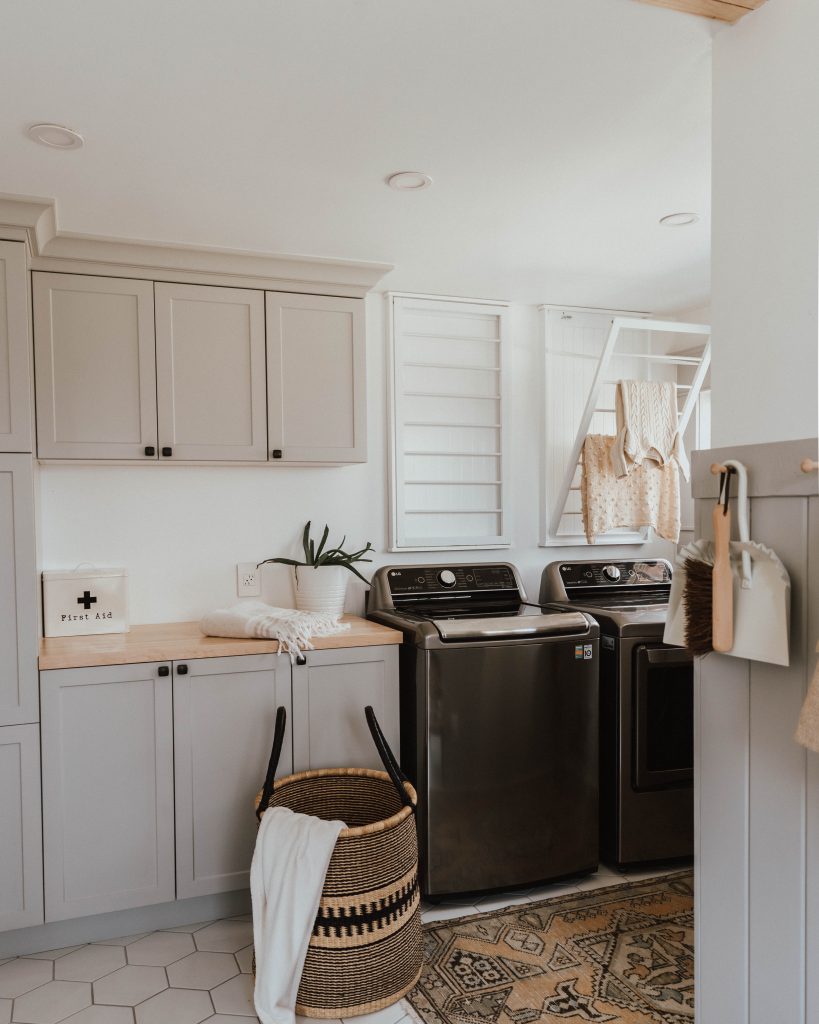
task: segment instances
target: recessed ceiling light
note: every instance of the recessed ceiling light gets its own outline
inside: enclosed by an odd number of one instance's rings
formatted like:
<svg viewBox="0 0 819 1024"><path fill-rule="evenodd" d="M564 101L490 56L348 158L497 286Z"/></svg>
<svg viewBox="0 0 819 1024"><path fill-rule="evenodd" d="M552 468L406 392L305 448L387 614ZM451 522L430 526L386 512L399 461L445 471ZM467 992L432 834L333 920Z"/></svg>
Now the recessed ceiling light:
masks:
<svg viewBox="0 0 819 1024"><path fill-rule="evenodd" d="M64 126L50 123L39 123L29 127L28 134L34 141L53 148L64 149L77 149L83 146L84 142L83 136L77 132Z"/></svg>
<svg viewBox="0 0 819 1024"><path fill-rule="evenodd" d="M696 223L699 219L698 214L691 212L680 212L664 216L660 219L659 224L666 226L687 226Z"/></svg>
<svg viewBox="0 0 819 1024"><path fill-rule="evenodd" d="M386 183L392 188L396 190L400 190L417 191L429 188L432 184L432 178L424 173L416 171L403 171L392 174L386 179Z"/></svg>

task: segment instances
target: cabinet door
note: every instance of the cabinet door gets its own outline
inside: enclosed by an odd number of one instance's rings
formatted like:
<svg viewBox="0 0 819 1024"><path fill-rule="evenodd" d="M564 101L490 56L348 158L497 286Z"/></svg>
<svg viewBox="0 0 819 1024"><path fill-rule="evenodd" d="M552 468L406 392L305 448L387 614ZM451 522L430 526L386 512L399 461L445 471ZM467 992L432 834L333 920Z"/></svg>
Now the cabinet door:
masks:
<svg viewBox="0 0 819 1024"><path fill-rule="evenodd" d="M40 781L39 728L35 725L0 727L0 932L43 923L43 882Z"/></svg>
<svg viewBox="0 0 819 1024"><path fill-rule="evenodd" d="M108 459L144 459L156 457L156 378L152 282L37 272L33 273L35 363L38 451L41 458Z"/></svg>
<svg viewBox="0 0 819 1024"><path fill-rule="evenodd" d="M366 406L364 300L278 293L266 293L269 426L269 446L272 458L300 462L366 462Z"/></svg>
<svg viewBox="0 0 819 1024"><path fill-rule="evenodd" d="M177 284L156 284L157 387L160 457L183 460L266 461L265 325L263 292L259 291Z"/></svg>
<svg viewBox="0 0 819 1024"><path fill-rule="evenodd" d="M173 686L176 803L177 897L184 898L247 888L257 828L254 799L262 787L272 744L277 706L284 705L288 714L288 731L277 774L288 774L292 769L290 727L290 659L273 655L248 655L240 657L205 659L176 664Z"/></svg>
<svg viewBox="0 0 819 1024"><path fill-rule="evenodd" d="M52 921L171 901L175 895L174 864L172 678L160 675L160 664L152 664L46 671L41 674L43 803L45 870L45 916Z"/></svg>
<svg viewBox="0 0 819 1024"><path fill-rule="evenodd" d="M334 767L383 768L366 724L364 708L371 704L385 736L396 757L400 758L399 729L398 650L397 645L306 652L303 665L296 665L293 670L293 743L294 771Z"/></svg>
<svg viewBox="0 0 819 1024"><path fill-rule="evenodd" d="M29 454L0 455L0 726L37 722L39 717L37 657L38 653L38 595L34 519L33 460Z"/></svg>
<svg viewBox="0 0 819 1024"><path fill-rule="evenodd" d="M26 271L24 243L1 241L0 246L0 452L32 452L31 417L31 393Z"/></svg>

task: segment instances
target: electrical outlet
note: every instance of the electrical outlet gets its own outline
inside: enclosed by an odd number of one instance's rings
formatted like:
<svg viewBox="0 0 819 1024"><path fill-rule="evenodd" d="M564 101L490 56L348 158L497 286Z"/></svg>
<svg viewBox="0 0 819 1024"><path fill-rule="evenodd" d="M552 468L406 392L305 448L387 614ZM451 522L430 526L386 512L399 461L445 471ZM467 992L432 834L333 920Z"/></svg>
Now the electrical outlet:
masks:
<svg viewBox="0 0 819 1024"><path fill-rule="evenodd" d="M237 563L237 595L243 597L260 596L261 592L260 570L255 563Z"/></svg>

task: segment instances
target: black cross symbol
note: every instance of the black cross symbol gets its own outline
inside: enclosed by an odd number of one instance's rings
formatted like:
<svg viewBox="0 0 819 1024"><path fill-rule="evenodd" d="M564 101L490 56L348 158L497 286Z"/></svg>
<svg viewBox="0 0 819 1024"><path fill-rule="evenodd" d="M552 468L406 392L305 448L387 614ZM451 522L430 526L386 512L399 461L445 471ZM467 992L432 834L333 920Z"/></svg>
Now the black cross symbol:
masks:
<svg viewBox="0 0 819 1024"><path fill-rule="evenodd" d="M82 604L85 610L88 611L93 603L97 603L97 599L95 596L91 597L90 591L86 590L83 594L83 596L77 599L77 604Z"/></svg>

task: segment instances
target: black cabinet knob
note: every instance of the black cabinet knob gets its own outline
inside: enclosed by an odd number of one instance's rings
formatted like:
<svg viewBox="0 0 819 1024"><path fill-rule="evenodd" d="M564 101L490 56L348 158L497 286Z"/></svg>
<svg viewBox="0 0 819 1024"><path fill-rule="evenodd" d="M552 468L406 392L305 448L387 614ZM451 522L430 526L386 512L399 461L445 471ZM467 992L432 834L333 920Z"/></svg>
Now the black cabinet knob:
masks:
<svg viewBox="0 0 819 1024"><path fill-rule="evenodd" d="M177 674L184 675L188 674L188 666L185 664L181 664L177 666Z"/></svg>
<svg viewBox="0 0 819 1024"><path fill-rule="evenodd" d="M164 447L160 450L163 457L168 457L172 456L172 447Z"/></svg>
<svg viewBox="0 0 819 1024"><path fill-rule="evenodd" d="M302 666L307 663L307 657L303 654L299 654L296 658L296 664Z"/></svg>
<svg viewBox="0 0 819 1024"><path fill-rule="evenodd" d="M146 446L144 449L144 453L146 457L154 457L156 453L156 450L154 446Z"/></svg>
<svg viewBox="0 0 819 1024"><path fill-rule="evenodd" d="M168 665L163 665L158 668L158 675L161 677L167 677L170 673L170 669Z"/></svg>
<svg viewBox="0 0 819 1024"><path fill-rule="evenodd" d="M281 459L283 454L282 449L275 449L271 451L271 455L273 459Z"/></svg>

